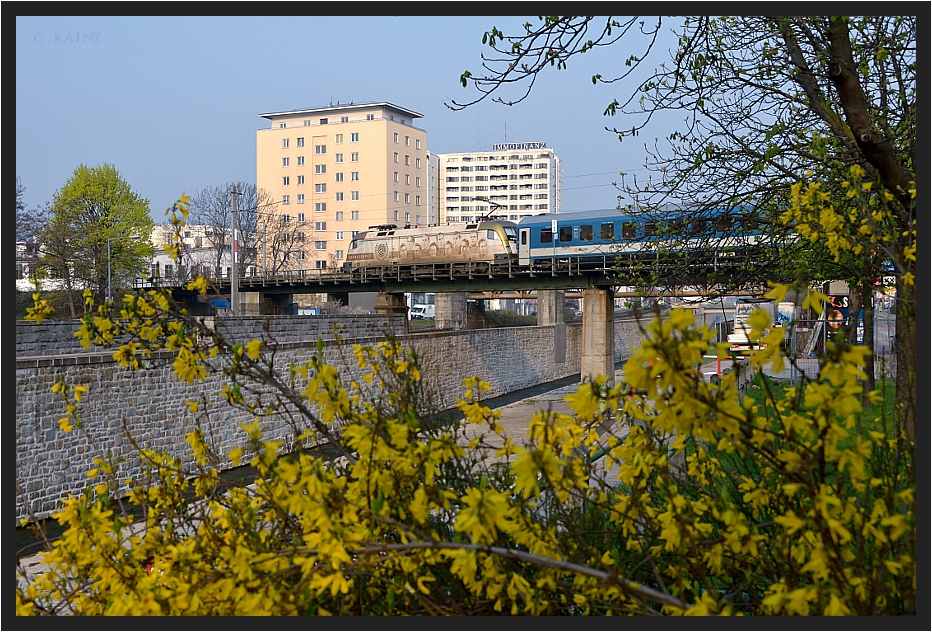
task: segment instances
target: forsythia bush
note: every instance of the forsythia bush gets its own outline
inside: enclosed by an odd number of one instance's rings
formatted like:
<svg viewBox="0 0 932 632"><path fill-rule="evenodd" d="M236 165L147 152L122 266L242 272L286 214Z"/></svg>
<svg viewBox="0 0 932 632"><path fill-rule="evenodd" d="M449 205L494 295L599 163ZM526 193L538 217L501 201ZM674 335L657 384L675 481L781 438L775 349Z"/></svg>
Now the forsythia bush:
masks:
<svg viewBox="0 0 932 632"><path fill-rule="evenodd" d="M125 297L118 322L103 305L85 320L84 339L102 341L127 332L134 338L114 354L126 367L141 367L151 349L173 349L178 378L194 382L217 370L228 379L223 398L256 414L256 423L245 426L259 474L254 486L223 488L215 465L227 456L237 463L247 452L217 455L200 429L187 437L196 465L186 468L171 456L147 452L145 479L131 494L146 510L144 525L132 525L116 511L114 464L101 459L86 495L68 500L56 517L67 529L43 560L49 569L17 589L17 613L145 615L462 614L915 614L915 478L911 446L897 431L893 418L863 419L860 392L864 349L830 345L818 379L779 393L764 380L759 401L739 395L734 372L715 385L696 377L700 356L716 350L706 329L694 326L691 311L677 310L648 326L644 342L625 365L625 384L587 383L567 398L575 416L540 412L530 422L525 442L504 437L504 447L488 458L485 436L503 433L495 412L482 403L489 385L468 379L459 405L464 422L446 423L430 410L417 360L392 339L373 347L353 347L356 379L323 361L322 345L306 364L277 367L262 341L237 346L203 330L165 297L155 292ZM261 416L286 412L300 416L296 438L329 438L329 456L303 450L283 455L280 443L262 441ZM750 359L754 369L786 362L780 354L781 331L770 332L762 311L751 318L755 338L770 343ZM62 384L57 390L70 406L61 424L82 432L78 390ZM276 388L288 409L272 410L257 393ZM613 472L618 481L601 481L602 470ZM481 426L482 433L466 434L469 425ZM606 467L592 469L594 456Z"/></svg>

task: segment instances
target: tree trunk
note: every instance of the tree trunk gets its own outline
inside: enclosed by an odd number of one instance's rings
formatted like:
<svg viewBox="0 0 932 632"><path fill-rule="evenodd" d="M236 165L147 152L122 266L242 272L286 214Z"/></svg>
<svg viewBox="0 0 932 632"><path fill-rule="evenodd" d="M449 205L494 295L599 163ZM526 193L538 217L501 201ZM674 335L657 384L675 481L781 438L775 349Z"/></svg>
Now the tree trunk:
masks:
<svg viewBox="0 0 932 632"><path fill-rule="evenodd" d="M866 280L860 285L861 301L864 313L863 319L864 333L863 343L870 352L866 357L864 389L865 394L875 390L876 386L875 379L875 354L876 356L874 337L873 282Z"/></svg>
<svg viewBox="0 0 932 632"><path fill-rule="evenodd" d="M909 440L915 442L916 406L917 402L915 329L917 314L915 285L905 285L902 276L897 276L896 287L895 351L896 373L896 414L901 427Z"/></svg>

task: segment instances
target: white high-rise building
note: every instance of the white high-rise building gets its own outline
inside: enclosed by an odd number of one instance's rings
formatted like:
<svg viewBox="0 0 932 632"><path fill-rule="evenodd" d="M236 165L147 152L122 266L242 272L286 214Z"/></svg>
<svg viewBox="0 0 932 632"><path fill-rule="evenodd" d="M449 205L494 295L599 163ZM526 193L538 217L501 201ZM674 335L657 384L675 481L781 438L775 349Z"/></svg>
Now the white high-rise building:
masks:
<svg viewBox="0 0 932 632"><path fill-rule="evenodd" d="M559 213L562 209L562 162L544 142L495 144L492 151L438 154L439 223L478 221L482 217L516 221L524 217L545 213Z"/></svg>

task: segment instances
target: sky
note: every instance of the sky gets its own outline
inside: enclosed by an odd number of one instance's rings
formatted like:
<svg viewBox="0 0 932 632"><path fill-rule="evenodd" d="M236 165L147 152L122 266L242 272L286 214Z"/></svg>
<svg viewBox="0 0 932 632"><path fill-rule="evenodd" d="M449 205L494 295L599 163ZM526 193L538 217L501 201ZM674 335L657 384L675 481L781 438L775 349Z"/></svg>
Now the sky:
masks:
<svg viewBox="0 0 932 632"><path fill-rule="evenodd" d="M592 85L591 76L621 71L632 48L618 44L570 60L567 70L546 69L525 101L512 107L488 101L454 112L446 104L476 98L477 90L460 85L462 71L481 72L482 35L494 26L507 34L522 32L522 23L535 17L470 16L136 17L16 17L16 172L25 188L26 206L37 206L51 200L79 165L113 164L136 193L149 200L153 220L165 221L164 210L183 194L235 181L256 182L255 132L270 125L259 113L325 106L334 103L385 101L423 114L414 124L427 132L427 149L436 153L492 150L492 143L544 141L563 161L564 212L616 208L620 191L613 186L621 172L646 177L644 143L666 136L679 122L659 119L638 138L621 142L605 126L631 127L635 120L602 116L608 102L627 95L630 87ZM668 37L650 66L659 65L672 40ZM515 98L521 92L513 88L502 95Z"/></svg>

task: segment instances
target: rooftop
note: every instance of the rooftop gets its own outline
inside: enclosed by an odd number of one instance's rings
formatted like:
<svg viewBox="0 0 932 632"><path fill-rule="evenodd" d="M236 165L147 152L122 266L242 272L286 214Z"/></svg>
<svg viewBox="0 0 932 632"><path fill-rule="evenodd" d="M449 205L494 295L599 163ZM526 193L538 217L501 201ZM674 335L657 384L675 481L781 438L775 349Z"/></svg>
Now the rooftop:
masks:
<svg viewBox="0 0 932 632"><path fill-rule="evenodd" d="M339 102L335 105L296 109L288 111L280 111L260 114L261 117L270 119L275 117L298 114L309 114L340 111L347 111L377 107L387 107L413 118L422 118L423 115L414 111L386 102L362 102L358 104L354 102L347 104L340 104Z"/></svg>

